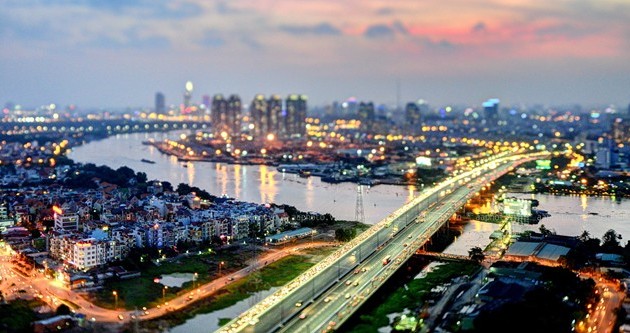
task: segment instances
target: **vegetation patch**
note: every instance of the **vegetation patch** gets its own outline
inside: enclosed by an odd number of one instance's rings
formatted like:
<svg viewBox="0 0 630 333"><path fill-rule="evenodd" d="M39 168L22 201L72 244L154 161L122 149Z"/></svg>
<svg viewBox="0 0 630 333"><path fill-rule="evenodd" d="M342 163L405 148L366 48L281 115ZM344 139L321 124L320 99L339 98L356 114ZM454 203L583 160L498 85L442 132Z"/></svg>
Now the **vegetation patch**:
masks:
<svg viewBox="0 0 630 333"><path fill-rule="evenodd" d="M435 269L427 274L425 278L411 280L406 284L407 288L401 287L396 290L384 299L382 303L371 310L367 309L361 309L369 311L365 314L360 316L361 323L349 329L350 332L363 333L372 332L376 333L380 327L389 326L388 314L403 312L406 309L421 309L427 299L431 289L439 285L449 281L455 277L465 275L471 275L480 268L476 263L468 262L450 262Z"/></svg>
<svg viewBox="0 0 630 333"><path fill-rule="evenodd" d="M306 256L288 256L270 264L262 269L219 290L212 296L196 301L184 310L171 312L158 319L147 321L142 323L143 326L150 329L163 329L165 325L164 322L170 327L179 325L199 314L208 313L229 307L241 301L250 297L253 293L284 285L315 264Z"/></svg>

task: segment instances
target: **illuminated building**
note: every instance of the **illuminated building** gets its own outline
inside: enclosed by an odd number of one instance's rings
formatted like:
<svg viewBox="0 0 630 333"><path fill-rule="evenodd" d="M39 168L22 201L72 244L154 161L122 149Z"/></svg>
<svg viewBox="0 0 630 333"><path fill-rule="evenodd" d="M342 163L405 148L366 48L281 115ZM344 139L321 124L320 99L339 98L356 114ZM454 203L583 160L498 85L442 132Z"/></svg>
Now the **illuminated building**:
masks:
<svg viewBox="0 0 630 333"><path fill-rule="evenodd" d="M187 108L191 106L191 102L193 87L193 85L191 81L187 81L185 85L185 89L183 103L185 108Z"/></svg>
<svg viewBox="0 0 630 333"><path fill-rule="evenodd" d="M271 133L276 135L283 134L282 117L282 110L283 102L280 96L276 95L272 95L269 99L267 103L267 113L269 130L268 130L267 134Z"/></svg>
<svg viewBox="0 0 630 333"><path fill-rule="evenodd" d="M209 109L211 101L210 100L210 96L206 94L202 96L202 100L203 108L205 109Z"/></svg>
<svg viewBox="0 0 630 333"><path fill-rule="evenodd" d="M63 230L67 231L74 230L79 230L79 215L75 213L64 212L61 208L57 206L53 206L54 216L54 228L57 230Z"/></svg>
<svg viewBox="0 0 630 333"><path fill-rule="evenodd" d="M155 96L155 112L159 114L164 114L166 110L165 99L165 97L163 93L159 92L157 92Z"/></svg>
<svg viewBox="0 0 630 333"><path fill-rule="evenodd" d="M289 137L295 136L299 136L301 137L305 135L305 122L307 111L307 95L290 94L286 100L286 113L284 119L284 134Z"/></svg>
<svg viewBox="0 0 630 333"><path fill-rule="evenodd" d="M253 133L255 137L262 137L266 136L269 131L269 119L267 115L267 101L263 94L257 94L254 98L250 106L250 116L252 120L252 124L254 125Z"/></svg>
<svg viewBox="0 0 630 333"><path fill-rule="evenodd" d="M411 102L406 104L405 111L405 131L408 133L416 133L420 130L421 120L421 113L419 105L415 103Z"/></svg>
<svg viewBox="0 0 630 333"><path fill-rule="evenodd" d="M241 131L241 117L242 105L241 100L239 96L233 94L228 98L227 105L227 113L226 122L227 126L233 135L238 135Z"/></svg>
<svg viewBox="0 0 630 333"><path fill-rule="evenodd" d="M486 119L488 122L492 122L495 124L499 117L499 111L498 113L499 103L499 99L489 99L482 104L482 105L484 109L484 115Z"/></svg>
<svg viewBox="0 0 630 333"><path fill-rule="evenodd" d="M361 127L363 131L371 133L375 118L375 108L373 102L360 102L358 108L358 118L361 122Z"/></svg>
<svg viewBox="0 0 630 333"><path fill-rule="evenodd" d="M216 94L213 98L211 108L211 118L210 118L214 134L215 133L220 133L225 130L224 125L224 118L227 112L227 108L228 104L223 95L221 94Z"/></svg>
<svg viewBox="0 0 630 333"><path fill-rule="evenodd" d="M213 130L216 133L227 132L233 135L238 135L241 131L241 115L242 105L240 97L237 95L230 95L227 100L222 94L218 94L213 97L211 112L211 119Z"/></svg>

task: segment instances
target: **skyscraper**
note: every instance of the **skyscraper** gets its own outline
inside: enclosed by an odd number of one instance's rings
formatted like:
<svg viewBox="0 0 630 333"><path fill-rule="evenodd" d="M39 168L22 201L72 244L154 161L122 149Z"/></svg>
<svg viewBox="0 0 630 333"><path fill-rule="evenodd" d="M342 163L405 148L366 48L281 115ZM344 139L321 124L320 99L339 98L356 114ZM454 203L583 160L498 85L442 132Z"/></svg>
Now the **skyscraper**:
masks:
<svg viewBox="0 0 630 333"><path fill-rule="evenodd" d="M206 109L210 109L211 105L211 103L210 96L206 94L205 93L202 97L202 103L204 108Z"/></svg>
<svg viewBox="0 0 630 333"><path fill-rule="evenodd" d="M289 137L296 136L304 136L306 132L305 122L307 111L307 95L290 94L286 100L286 110L284 120L284 135Z"/></svg>
<svg viewBox="0 0 630 333"><path fill-rule="evenodd" d="M484 115L486 119L488 122L492 122L495 124L499 117L499 110L498 112L499 104L499 99L493 98L494 99L489 99L482 104L482 105L484 109Z"/></svg>
<svg viewBox="0 0 630 333"><path fill-rule="evenodd" d="M239 135L241 132L241 117L242 105L240 97L237 95L233 94L228 98L227 105L227 116L225 120L227 127L229 128L232 135Z"/></svg>
<svg viewBox="0 0 630 333"><path fill-rule="evenodd" d="M415 129L421 124L421 115L420 108L418 104L413 102L408 102L405 108L405 125L404 127L408 133L415 133Z"/></svg>
<svg viewBox="0 0 630 333"><path fill-rule="evenodd" d="M254 126L253 132L254 136L260 138L266 136L269 131L267 112L267 101L264 95L258 93L254 98L250 105L250 116L252 120L252 123Z"/></svg>
<svg viewBox="0 0 630 333"><path fill-rule="evenodd" d="M228 103L225 99L222 94L216 94L213 98L211 108L211 116L210 118L213 130L214 133L218 134L228 129L225 126L225 119L228 107Z"/></svg>
<svg viewBox="0 0 630 333"><path fill-rule="evenodd" d="M163 93L159 92L158 91L155 95L155 112L159 114L163 114L166 112L165 97Z"/></svg>
<svg viewBox="0 0 630 333"><path fill-rule="evenodd" d="M375 118L375 108L373 102L360 102L358 108L358 117L361 122L361 129L367 132L371 132Z"/></svg>
<svg viewBox="0 0 630 333"><path fill-rule="evenodd" d="M269 128L268 133L271 133L277 136L284 134L284 129L282 123L283 102L282 98L278 95L273 95L268 99L267 106L267 115L268 119L267 123Z"/></svg>
<svg viewBox="0 0 630 333"><path fill-rule="evenodd" d="M183 103L185 108L187 108L191 106L191 100L193 88L193 85L191 81L187 81L185 85L185 89Z"/></svg>

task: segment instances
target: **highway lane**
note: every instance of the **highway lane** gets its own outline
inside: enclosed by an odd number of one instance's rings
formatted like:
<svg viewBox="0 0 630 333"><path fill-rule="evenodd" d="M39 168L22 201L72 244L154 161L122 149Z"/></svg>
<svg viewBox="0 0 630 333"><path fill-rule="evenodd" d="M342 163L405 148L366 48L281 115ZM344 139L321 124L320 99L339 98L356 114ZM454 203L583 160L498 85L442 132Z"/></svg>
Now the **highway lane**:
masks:
<svg viewBox="0 0 630 333"><path fill-rule="evenodd" d="M501 153L487 160L481 165L472 170L460 172L434 187L427 190L420 195L404 205L389 216L355 238L327 258L245 312L220 329L219 332L265 332L277 330L279 326L296 317L301 308L294 305L300 303L309 303L317 300L319 296L356 267L361 262L390 239L388 233L392 230L400 230L412 222L427 208L459 188L468 188L468 193L474 194L482 185L477 186L473 190L473 184L480 184L485 179L480 175L485 174L492 180L519 164L546 155L546 153L537 153L522 155L514 155L510 153ZM439 228L439 224L431 226L433 232Z"/></svg>
<svg viewBox="0 0 630 333"><path fill-rule="evenodd" d="M352 272L341 278L331 289L309 304L302 304L303 309L298 316L290 321L281 328L280 332L324 332L338 328L340 324L348 318L354 310L361 306L374 291L379 287L412 255L441 224L442 219L450 217L466 200L471 190L461 186L450 196L432 206L425 217L419 216L413 224L398 231L397 237L385 245L362 263ZM480 187L485 179L479 178L472 183ZM392 263L383 264L386 257L391 257Z"/></svg>

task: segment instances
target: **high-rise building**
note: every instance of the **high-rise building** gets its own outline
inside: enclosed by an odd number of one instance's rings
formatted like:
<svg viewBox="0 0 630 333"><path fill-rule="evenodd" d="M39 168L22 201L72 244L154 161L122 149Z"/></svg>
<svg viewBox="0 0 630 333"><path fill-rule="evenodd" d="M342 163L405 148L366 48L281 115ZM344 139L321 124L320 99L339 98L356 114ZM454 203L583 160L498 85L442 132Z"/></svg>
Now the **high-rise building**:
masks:
<svg viewBox="0 0 630 333"><path fill-rule="evenodd" d="M418 104L413 102L408 102L405 108L405 126L408 131L412 131L416 127L421 124L421 117L420 108Z"/></svg>
<svg viewBox="0 0 630 333"><path fill-rule="evenodd" d="M254 98L250 105L250 115L252 122L254 126L253 133L255 137L262 137L266 136L269 131L269 126L267 113L268 113L267 101L264 95L258 93Z"/></svg>
<svg viewBox="0 0 630 333"><path fill-rule="evenodd" d="M75 213L65 212L58 206L53 206L54 216L54 226L55 230L63 231L78 230L79 228L79 215Z"/></svg>
<svg viewBox="0 0 630 333"><path fill-rule="evenodd" d="M374 123L375 117L375 108L373 102L360 102L358 106L358 114L357 112L358 117L361 122L361 129L367 132L371 132Z"/></svg>
<svg viewBox="0 0 630 333"><path fill-rule="evenodd" d="M269 130L268 133L274 134L276 137L283 134L283 128L282 124L283 102L282 98L278 95L273 95L268 99L267 106L267 113Z"/></svg>
<svg viewBox="0 0 630 333"><path fill-rule="evenodd" d="M187 108L191 106L191 102L193 87L193 85L191 81L187 81L185 85L185 89L183 103L185 108Z"/></svg>
<svg viewBox="0 0 630 333"><path fill-rule="evenodd" d="M499 99L493 98L494 99L489 99L482 104L482 105L484 109L484 115L487 121L491 121L495 123L495 125L499 117Z"/></svg>
<svg viewBox="0 0 630 333"><path fill-rule="evenodd" d="M242 105L240 97L234 94L228 98L227 105L227 116L225 121L227 126L230 130L233 135L239 135L241 132L241 119Z"/></svg>
<svg viewBox="0 0 630 333"><path fill-rule="evenodd" d="M303 137L306 133L305 121L307 112L307 95L290 94L286 100L286 110L284 120L284 135L289 137L296 136Z"/></svg>
<svg viewBox="0 0 630 333"><path fill-rule="evenodd" d="M211 106L211 102L210 97L208 94L204 94L202 97L202 100L203 108L207 110L208 108L209 110Z"/></svg>
<svg viewBox="0 0 630 333"><path fill-rule="evenodd" d="M213 132L218 134L224 131L228 132L225 126L225 120L228 108L228 103L222 94L216 94L213 98L211 108L211 116L210 118L213 130Z"/></svg>
<svg viewBox="0 0 630 333"><path fill-rule="evenodd" d="M159 114L164 114L166 111L165 97L163 93L159 92L157 92L155 96L155 112Z"/></svg>

